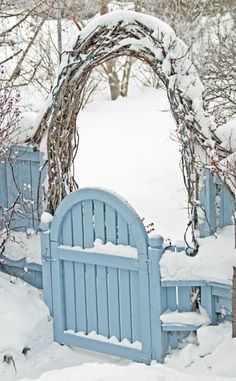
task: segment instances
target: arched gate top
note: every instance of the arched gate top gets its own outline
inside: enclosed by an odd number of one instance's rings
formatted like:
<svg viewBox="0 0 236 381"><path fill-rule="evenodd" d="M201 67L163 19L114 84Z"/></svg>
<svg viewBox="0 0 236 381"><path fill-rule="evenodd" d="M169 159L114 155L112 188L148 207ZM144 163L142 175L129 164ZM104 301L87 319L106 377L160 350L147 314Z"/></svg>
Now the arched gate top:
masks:
<svg viewBox="0 0 236 381"><path fill-rule="evenodd" d="M115 193L114 192L99 188L84 188L73 192L66 197L65 197L56 210L51 226L51 241L59 241L60 236L63 225L65 223L67 214L80 203L90 200L94 202L98 201L104 204L104 206L108 206L114 209L122 218L125 223L132 234L133 239L138 252L147 255L147 245L148 239L146 231L140 218L136 212L125 199Z"/></svg>

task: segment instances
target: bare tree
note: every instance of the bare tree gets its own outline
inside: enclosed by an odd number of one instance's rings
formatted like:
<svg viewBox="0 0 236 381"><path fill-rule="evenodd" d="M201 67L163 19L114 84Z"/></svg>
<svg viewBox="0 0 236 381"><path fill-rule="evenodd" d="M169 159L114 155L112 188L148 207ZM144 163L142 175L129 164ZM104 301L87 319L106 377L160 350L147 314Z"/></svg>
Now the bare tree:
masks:
<svg viewBox="0 0 236 381"><path fill-rule="evenodd" d="M205 86L205 100L208 110L213 113L218 124L222 124L231 119L236 117L236 69L235 65L236 49L236 36L234 24L232 18L228 16L219 16L214 21L207 36L204 36L204 45L206 53L198 57L198 65L201 76Z"/></svg>

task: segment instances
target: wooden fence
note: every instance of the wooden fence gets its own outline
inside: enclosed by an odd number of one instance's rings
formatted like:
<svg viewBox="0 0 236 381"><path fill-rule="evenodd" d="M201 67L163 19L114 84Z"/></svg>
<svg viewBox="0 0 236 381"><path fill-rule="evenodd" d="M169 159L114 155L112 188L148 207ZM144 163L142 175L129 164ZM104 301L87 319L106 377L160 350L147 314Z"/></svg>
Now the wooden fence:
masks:
<svg viewBox="0 0 236 381"><path fill-rule="evenodd" d="M4 213L4 220L9 219L10 229L17 230L25 230L28 228L38 229L40 221L40 215L42 210L43 194L43 189L42 185L46 176L46 169L42 162L42 158L43 154L29 147L19 147L15 146L9 150L4 160L0 161L0 204L3 209L1 209L0 224ZM13 214L11 213L14 205L14 209ZM6 210L10 208L8 212Z"/></svg>
<svg viewBox="0 0 236 381"><path fill-rule="evenodd" d="M51 225L44 225L45 232L42 236L43 274L45 300L54 318L55 340L60 342L148 363L152 360L162 361L169 346L173 348L190 332L198 329L202 323L195 323L195 318L199 316L193 309L192 296L197 289L200 303L208 313L212 324L216 324L225 319L230 319L232 314L232 298L230 286L216 283L210 283L203 280L171 281L161 279L159 260L164 251L162 236L148 237L137 215L130 206L114 194L98 189L85 189L74 192L66 197L57 209ZM165 322L166 312L177 311L180 320L175 324L171 319L173 315L169 314L170 321ZM97 238L102 239L104 253L92 246ZM136 248L138 254L134 257L126 255L127 248ZM186 322L181 314L186 312L191 314ZM108 242L112 244L109 250L105 247ZM112 251L116 245L119 250ZM124 256L118 254L124 250ZM116 343L110 339L116 337ZM124 340L129 343L124 346Z"/></svg>
<svg viewBox="0 0 236 381"><path fill-rule="evenodd" d="M233 197L226 186L222 182L219 177L212 173L209 169L205 169L201 180L200 199L200 204L202 208L201 213L202 217L202 221L199 226L200 237L205 237L211 235L216 231L217 227L222 228L227 225L232 225L233 223L232 217L235 210L235 203Z"/></svg>

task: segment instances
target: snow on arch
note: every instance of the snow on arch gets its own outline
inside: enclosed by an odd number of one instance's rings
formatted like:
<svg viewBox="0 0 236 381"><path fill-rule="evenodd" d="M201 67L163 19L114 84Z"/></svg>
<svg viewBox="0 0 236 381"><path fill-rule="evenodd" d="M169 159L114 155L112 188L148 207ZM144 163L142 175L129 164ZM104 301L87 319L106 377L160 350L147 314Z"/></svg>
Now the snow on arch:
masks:
<svg viewBox="0 0 236 381"><path fill-rule="evenodd" d="M212 145L212 139L217 140L214 135L215 125L210 116L204 111L202 95L203 89L199 76L189 57L189 49L176 35L171 27L154 17L131 11L115 11L96 18L87 25L79 34L73 48L64 53L58 76L55 82L52 92L51 103L44 116L31 142L39 143L44 132L48 131L49 186L48 193L48 210L54 212L57 206L67 193L73 190L75 186L70 171L73 160L73 153L78 147L76 136L76 118L82 103L85 85L92 69L109 59L124 55L129 55L144 61L149 64L165 85L171 108L177 127L177 135L182 145L185 173L188 178L196 171L195 160L195 146ZM189 184L189 191L191 198L195 199L195 186L192 180Z"/></svg>

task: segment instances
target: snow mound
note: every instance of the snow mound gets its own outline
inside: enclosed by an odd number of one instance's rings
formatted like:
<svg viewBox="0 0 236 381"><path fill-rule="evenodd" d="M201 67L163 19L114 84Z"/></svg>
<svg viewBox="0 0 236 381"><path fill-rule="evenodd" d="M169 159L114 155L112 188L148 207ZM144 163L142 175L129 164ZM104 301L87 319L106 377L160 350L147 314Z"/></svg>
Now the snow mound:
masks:
<svg viewBox="0 0 236 381"><path fill-rule="evenodd" d="M185 252L174 253L167 250L162 257L160 261L161 271L162 278L166 280L193 280L202 279L208 281L218 282L228 284L232 284L233 267L236 263L236 251L234 247L234 226L227 226L223 229L218 229L217 234L217 238L214 236L207 237L199 240L200 247L198 254L194 257L187 256Z"/></svg>
<svg viewBox="0 0 236 381"><path fill-rule="evenodd" d="M41 254L40 235L36 233L33 229L27 229L27 232L21 232L11 231L9 238L6 242L4 255L11 260L17 261L23 259L25 259L27 263L34 263L41 264Z"/></svg>
<svg viewBox="0 0 236 381"><path fill-rule="evenodd" d="M10 368L14 375L14 369L13 365L17 368L17 363L28 354L36 351L49 344L52 340L52 323L49 314L49 310L41 299L40 291L20 280L9 276L0 272L0 314L1 318L0 331L0 379L2 379L7 371L8 375ZM4 357L13 358L12 364L3 361ZM13 380L13 376L9 380Z"/></svg>
<svg viewBox="0 0 236 381"><path fill-rule="evenodd" d="M225 377L233 377L227 379L236 380L236 364L235 360L236 346L236 338L232 339L231 335L232 331L231 322L220 323L220 326L214 326L202 327L197 330L197 334L195 341L187 339L186 344L182 350L173 350L165 359L165 363L170 367L174 368L179 371L183 371L189 374L195 374L196 379L201 379L200 375L204 374L213 376L212 381L217 379L214 375Z"/></svg>
<svg viewBox="0 0 236 381"><path fill-rule="evenodd" d="M68 368L58 371L58 370L45 373L36 380L39 381L62 381L66 380L71 381L111 381L111 377L113 381L127 380L132 381L208 381L213 380L206 376L199 376L189 375L177 372L161 364L154 364L150 366L147 366L143 364L131 364L123 367L121 366L110 364L95 364L86 364L76 367ZM234 378L227 378L214 377L214 381L232 381ZM30 380L25 378L20 381L28 381Z"/></svg>
<svg viewBox="0 0 236 381"><path fill-rule="evenodd" d="M201 309L200 313L196 312L180 312L176 311L170 312L166 312L160 316L161 321L166 324L181 325L185 325L183 324L190 325L194 325L198 326L202 325L206 325L210 324L210 319L206 311L201 307Z"/></svg>

